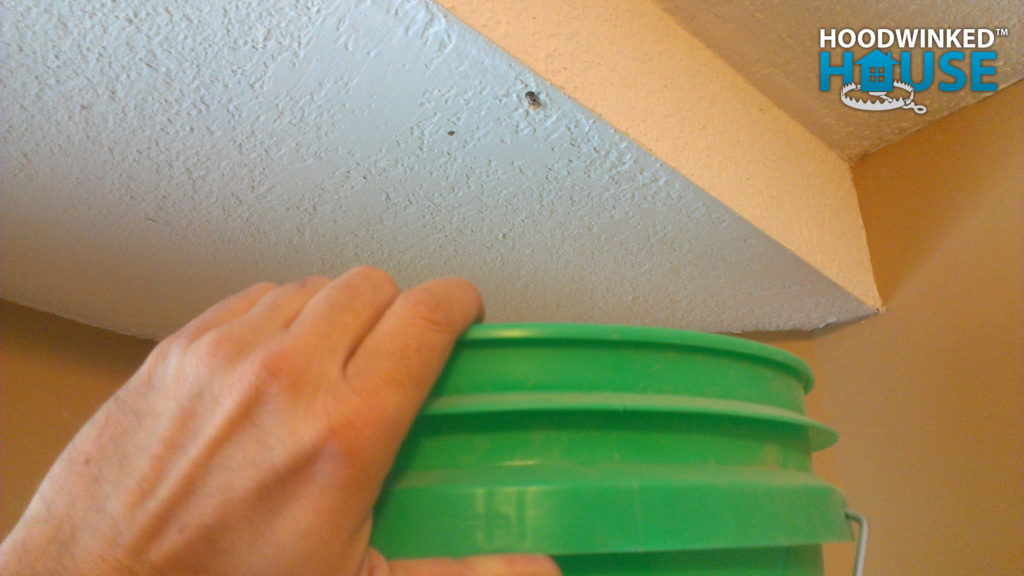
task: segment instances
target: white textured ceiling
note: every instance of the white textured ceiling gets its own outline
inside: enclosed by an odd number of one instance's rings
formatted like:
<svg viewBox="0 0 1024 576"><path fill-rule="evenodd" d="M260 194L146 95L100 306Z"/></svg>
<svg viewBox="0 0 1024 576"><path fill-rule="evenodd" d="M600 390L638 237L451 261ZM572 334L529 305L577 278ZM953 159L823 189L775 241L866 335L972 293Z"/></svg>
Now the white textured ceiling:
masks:
<svg viewBox="0 0 1024 576"><path fill-rule="evenodd" d="M926 106L928 112L919 115L905 109L869 114L839 104L838 78L831 92L819 92L818 58L821 29L934 28L1006 28L1011 34L997 39L993 48L1000 57L990 63L997 71L985 80L1002 88L1024 78L1024 0L975 0L967 1L929 0L896 1L886 0L772 0L752 2L744 0L657 0L678 22L718 54L773 102L848 160L855 160L994 92L939 92L936 85L949 79L937 70L932 88L915 93L915 102ZM914 79L923 79L921 48L913 51ZM833 62L840 63L842 48L831 49ZM855 60L871 50L853 48Z"/></svg>
<svg viewBox="0 0 1024 576"><path fill-rule="evenodd" d="M283 281L306 274L334 274L364 261L387 268L405 285L441 274L462 274L482 287L491 321L564 321L648 324L717 331L809 328L870 313L873 305L864 303L684 177L434 4L420 1L358 2L239 1L235 2L5 2L3 22L2 108L2 297L108 328L149 336L163 335L217 298L260 279ZM539 94L539 107L526 100L527 90Z"/></svg>

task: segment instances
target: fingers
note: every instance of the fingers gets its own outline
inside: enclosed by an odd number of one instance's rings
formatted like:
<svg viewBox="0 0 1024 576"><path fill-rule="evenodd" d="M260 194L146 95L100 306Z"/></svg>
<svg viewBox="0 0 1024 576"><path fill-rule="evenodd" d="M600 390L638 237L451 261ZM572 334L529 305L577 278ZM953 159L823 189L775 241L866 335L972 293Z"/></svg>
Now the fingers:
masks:
<svg viewBox="0 0 1024 576"><path fill-rule="evenodd" d="M180 329L174 336L187 341L194 341L206 333L212 330L236 320L246 314L265 296L275 290L276 286L268 282L264 282L252 286L221 301L211 307Z"/></svg>
<svg viewBox="0 0 1024 576"><path fill-rule="evenodd" d="M291 335L302 340L303 344L323 351L330 356L316 360L333 363L338 372L369 332L399 295L399 290L393 279L384 271L365 265L351 270L321 288L305 305L289 329Z"/></svg>
<svg viewBox="0 0 1024 576"><path fill-rule="evenodd" d="M312 276L279 287L268 293L253 306L247 313L232 324L231 328L247 333L252 341L262 341L290 326L307 304L312 299L332 281L324 277Z"/></svg>
<svg viewBox="0 0 1024 576"><path fill-rule="evenodd" d="M346 389L350 392L348 401L356 400L355 412L349 414L374 441L375 449L368 472L374 482L382 482L400 445L423 401L446 363L456 340L472 323L483 318L482 298L476 288L465 279L445 278L425 283L400 295L364 340L345 369Z"/></svg>
<svg viewBox="0 0 1024 576"><path fill-rule="evenodd" d="M185 343L196 342L205 336L207 355L227 363L261 347L273 334L286 333L273 353L292 355L290 362L307 367L327 389L337 390L331 420L344 426L351 436L348 442L366 453L365 485L370 492L379 489L401 443L428 392L447 361L454 343L470 324L483 318L483 306L479 292L470 282L453 277L430 281L401 294L390 276L377 268L357 267L332 281L315 277L278 287L268 284L257 285L216 305L182 330L189 336ZM337 374L337 379L321 377L326 374Z"/></svg>
<svg viewBox="0 0 1024 576"><path fill-rule="evenodd" d="M552 559L546 556L526 555L496 555L494 556L477 556L458 559L439 558L435 559L390 561L389 566L389 576L561 576L561 571Z"/></svg>

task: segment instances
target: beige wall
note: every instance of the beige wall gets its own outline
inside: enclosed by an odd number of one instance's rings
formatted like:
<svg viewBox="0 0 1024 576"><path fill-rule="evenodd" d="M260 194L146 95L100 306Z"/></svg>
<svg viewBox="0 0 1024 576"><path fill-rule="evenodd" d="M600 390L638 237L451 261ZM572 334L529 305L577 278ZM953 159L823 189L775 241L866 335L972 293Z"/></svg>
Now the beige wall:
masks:
<svg viewBox="0 0 1024 576"><path fill-rule="evenodd" d="M815 459L819 475L838 478L853 507L867 516L872 526L866 574L913 576L951 575L1002 576L1024 572L1024 119L1024 82L1009 88L865 158L853 168L877 281L887 312L862 322L809 335L761 335L757 338L802 356L813 366L818 383L808 402L808 412L839 430L840 444ZM853 547L837 545L826 548L827 575L848 575Z"/></svg>
<svg viewBox="0 0 1024 576"><path fill-rule="evenodd" d="M9 532L49 467L74 434L107 397L134 372L152 346L150 342L86 326L0 300L0 539Z"/></svg>
<svg viewBox="0 0 1024 576"><path fill-rule="evenodd" d="M831 423L840 431L841 442L835 449L840 475L853 505L874 521L867 574L912 576L941 575L1001 576L1024 573L1024 83L1019 83L863 159L853 167L877 280L888 311L867 321L819 335L814 341L814 366Z"/></svg>
<svg viewBox="0 0 1024 576"><path fill-rule="evenodd" d="M811 414L839 429L842 441L815 461L821 475L844 486L852 504L873 522L867 574L911 576L954 575L991 576L1024 573L1024 426L1024 183L1024 84L1020 83L862 160L853 167L878 282L888 308L884 314L861 323L810 336L778 335L760 337L804 357L815 369L819 382L808 403ZM139 364L152 343L97 330L3 302L0 336L0 487L0 534L6 534L49 464L86 418ZM828 575L849 574L851 545L828 548Z"/></svg>

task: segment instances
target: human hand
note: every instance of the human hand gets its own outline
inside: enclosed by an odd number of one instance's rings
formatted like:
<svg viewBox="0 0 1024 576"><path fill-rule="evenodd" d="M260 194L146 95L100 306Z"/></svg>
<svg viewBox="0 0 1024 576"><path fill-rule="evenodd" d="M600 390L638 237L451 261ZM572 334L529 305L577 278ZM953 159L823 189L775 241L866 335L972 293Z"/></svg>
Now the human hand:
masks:
<svg viewBox="0 0 1024 576"><path fill-rule="evenodd" d="M397 450L460 334L483 314L478 290L464 280L450 278L431 281L401 294L387 273L363 266L334 279L312 278L282 286L260 284L218 303L157 346L136 374L92 417L57 460L17 526L0 547L0 572L8 576L35 574L124 574L438 576L558 576L558 568L546 556L504 556L386 562L369 544L373 507Z"/></svg>

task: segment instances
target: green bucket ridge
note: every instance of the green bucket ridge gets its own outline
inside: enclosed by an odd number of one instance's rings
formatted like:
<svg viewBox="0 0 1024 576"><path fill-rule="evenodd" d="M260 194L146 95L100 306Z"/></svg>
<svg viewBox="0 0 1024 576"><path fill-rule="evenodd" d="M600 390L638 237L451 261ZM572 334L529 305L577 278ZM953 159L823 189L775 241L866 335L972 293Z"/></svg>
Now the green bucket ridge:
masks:
<svg viewBox="0 0 1024 576"><path fill-rule="evenodd" d="M390 557L422 557L524 552L555 555L567 576L631 574L756 574L751 558L771 564L763 573L785 575L821 574L820 544L852 539L842 492L812 475L810 454L836 442L837 433L805 416L804 397L814 383L808 366L799 359L780 350L737 338L658 328L529 324L474 326L462 337L399 453L376 508L372 543Z"/></svg>

